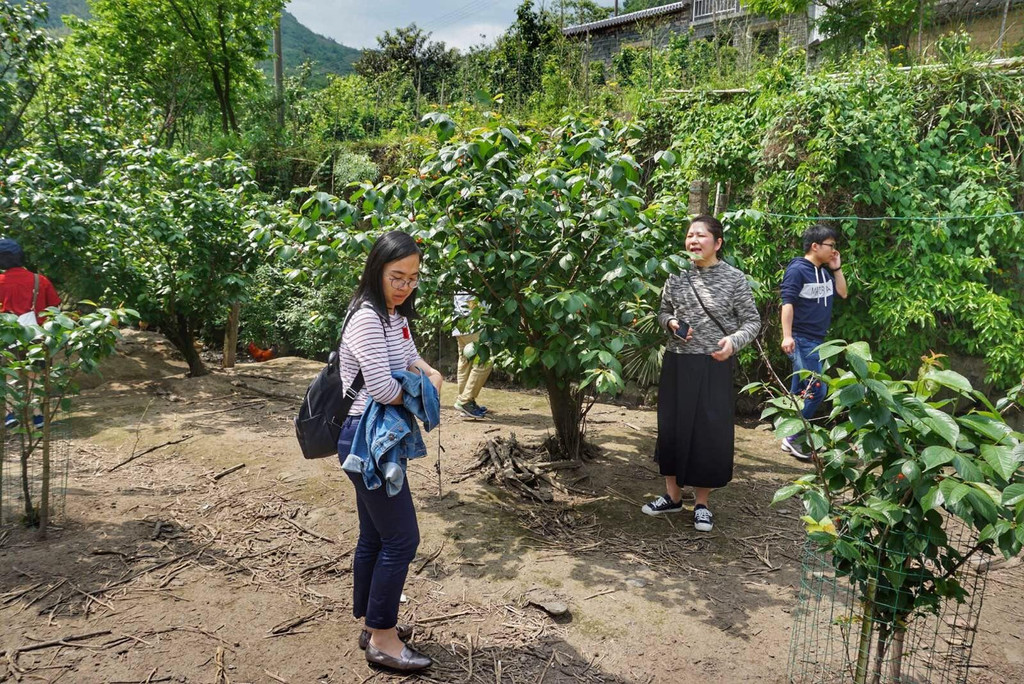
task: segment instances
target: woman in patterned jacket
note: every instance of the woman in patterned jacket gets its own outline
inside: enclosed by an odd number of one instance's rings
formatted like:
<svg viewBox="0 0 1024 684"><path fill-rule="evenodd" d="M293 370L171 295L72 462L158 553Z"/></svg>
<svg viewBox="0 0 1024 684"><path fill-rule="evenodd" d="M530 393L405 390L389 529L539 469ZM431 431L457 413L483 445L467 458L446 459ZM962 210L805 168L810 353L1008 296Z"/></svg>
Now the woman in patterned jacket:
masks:
<svg viewBox="0 0 1024 684"><path fill-rule="evenodd" d="M760 327L760 318L745 274L718 257L724 243L722 223L712 216L700 215L691 221L684 245L695 266L668 279L662 291L659 323L671 336L666 348L659 384L658 413L658 437L654 457L665 480L666 494L643 506L642 511L650 516L682 511L681 487L692 486L695 490L694 526L699 531L707 532L713 529L713 517L708 505L710 490L725 486L733 477L735 391L733 385L733 356L756 337Z"/></svg>

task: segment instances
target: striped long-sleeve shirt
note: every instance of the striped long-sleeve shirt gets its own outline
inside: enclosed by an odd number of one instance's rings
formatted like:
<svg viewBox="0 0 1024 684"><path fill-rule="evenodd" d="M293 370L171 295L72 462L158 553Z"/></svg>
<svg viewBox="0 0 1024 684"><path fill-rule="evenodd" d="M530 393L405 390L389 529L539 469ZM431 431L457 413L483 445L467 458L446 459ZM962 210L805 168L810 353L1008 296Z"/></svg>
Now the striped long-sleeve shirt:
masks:
<svg viewBox="0 0 1024 684"><path fill-rule="evenodd" d="M668 331L668 322L674 318L689 324L693 330L693 338L685 343L672 335L666 350L674 353L707 355L719 350L718 342L726 335L701 306L694 292L695 288L704 304L729 333L734 348L737 352L752 341L759 331L761 322L749 285L744 274L738 269L723 261L708 267L695 267L680 275L669 277L662 291L659 324ZM693 288L688 281L687 276L692 279Z"/></svg>
<svg viewBox="0 0 1024 684"><path fill-rule="evenodd" d="M362 370L365 386L358 394L348 415L360 415L364 412L368 396L381 403L387 404L397 397L401 389L400 383L391 377L392 371L405 369L420 359L406 318L398 313L389 315L386 330L378 315L368 304L364 304L359 310L352 314L345 328L339 350L340 360L340 374L345 387L351 387L358 372Z"/></svg>

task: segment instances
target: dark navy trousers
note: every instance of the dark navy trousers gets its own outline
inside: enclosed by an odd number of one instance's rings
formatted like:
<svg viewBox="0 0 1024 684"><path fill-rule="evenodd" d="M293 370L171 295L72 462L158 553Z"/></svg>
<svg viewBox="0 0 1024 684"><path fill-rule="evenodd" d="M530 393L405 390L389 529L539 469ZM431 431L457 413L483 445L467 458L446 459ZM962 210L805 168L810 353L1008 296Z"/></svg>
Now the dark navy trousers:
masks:
<svg viewBox="0 0 1024 684"><path fill-rule="evenodd" d="M355 618L365 618L366 627L377 629L389 629L396 626L401 596L410 564L415 557L420 538L416 516L407 477L397 495L388 497L384 485L372 491L366 488L361 474L346 472L355 489L360 533L353 559L353 614ZM339 443L339 456L342 461L347 457L359 416L344 420Z"/></svg>

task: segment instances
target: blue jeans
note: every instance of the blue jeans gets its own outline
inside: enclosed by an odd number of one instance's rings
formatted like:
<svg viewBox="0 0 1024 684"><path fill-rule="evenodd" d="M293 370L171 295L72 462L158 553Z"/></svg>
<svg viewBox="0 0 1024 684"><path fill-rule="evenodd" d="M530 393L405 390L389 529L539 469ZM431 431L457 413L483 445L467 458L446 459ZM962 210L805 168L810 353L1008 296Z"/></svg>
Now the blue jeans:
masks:
<svg viewBox="0 0 1024 684"><path fill-rule="evenodd" d="M790 391L794 395L804 394L804 404L801 412L804 419L810 420L824 400L828 389L827 384L817 377L811 376L801 376L801 371L810 371L816 374L821 374L822 366L818 353L815 349L823 342L794 336L795 346L794 351L788 355L792 362L793 372Z"/></svg>
<svg viewBox="0 0 1024 684"><path fill-rule="evenodd" d="M366 488L361 474L346 472L355 489L360 533L353 559L353 614L355 618L365 618L366 626L373 629L390 629L397 624L400 599L410 564L415 557L420 538L416 516L407 477L398 493L389 497L383 486L371 491ZM339 452L346 451L351 443L359 417L344 420L339 441Z"/></svg>

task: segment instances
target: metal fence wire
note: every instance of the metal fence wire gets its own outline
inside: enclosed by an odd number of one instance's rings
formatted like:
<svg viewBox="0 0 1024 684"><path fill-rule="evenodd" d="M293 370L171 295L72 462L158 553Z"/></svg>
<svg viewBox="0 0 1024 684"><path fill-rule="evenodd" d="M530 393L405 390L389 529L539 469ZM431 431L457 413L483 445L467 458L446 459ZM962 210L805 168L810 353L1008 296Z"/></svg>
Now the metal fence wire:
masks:
<svg viewBox="0 0 1024 684"><path fill-rule="evenodd" d="M830 683L851 682L907 684L936 684L968 682L971 652L976 632L991 556L975 553L960 566L955 575L966 594L962 601L951 599L941 602L936 609L920 608L905 618L893 617L895 607L879 601L867 636L862 635L865 611L861 588L847 577L837 576L830 556L822 552L810 541L803 550L802 577L791 642L788 681L795 683ZM879 588L878 596L889 596L891 604L905 604L906 594L893 585L915 585L918 579L943 574L927 560L925 567L908 567L905 584L890 575L886 577L876 566L869 574ZM948 517L945 526L950 546L965 556L977 544L977 532L956 519ZM858 657L865 648L866 652L858 680Z"/></svg>
<svg viewBox="0 0 1024 684"><path fill-rule="evenodd" d="M0 428L0 520L0 526L24 524L27 519L26 495L32 507L38 509L41 499L42 486L43 454L40 429L32 426L28 430L19 426L11 429ZM70 412L59 410L52 416L50 427L50 469L49 522L54 523L64 519L70 459L72 429Z"/></svg>

